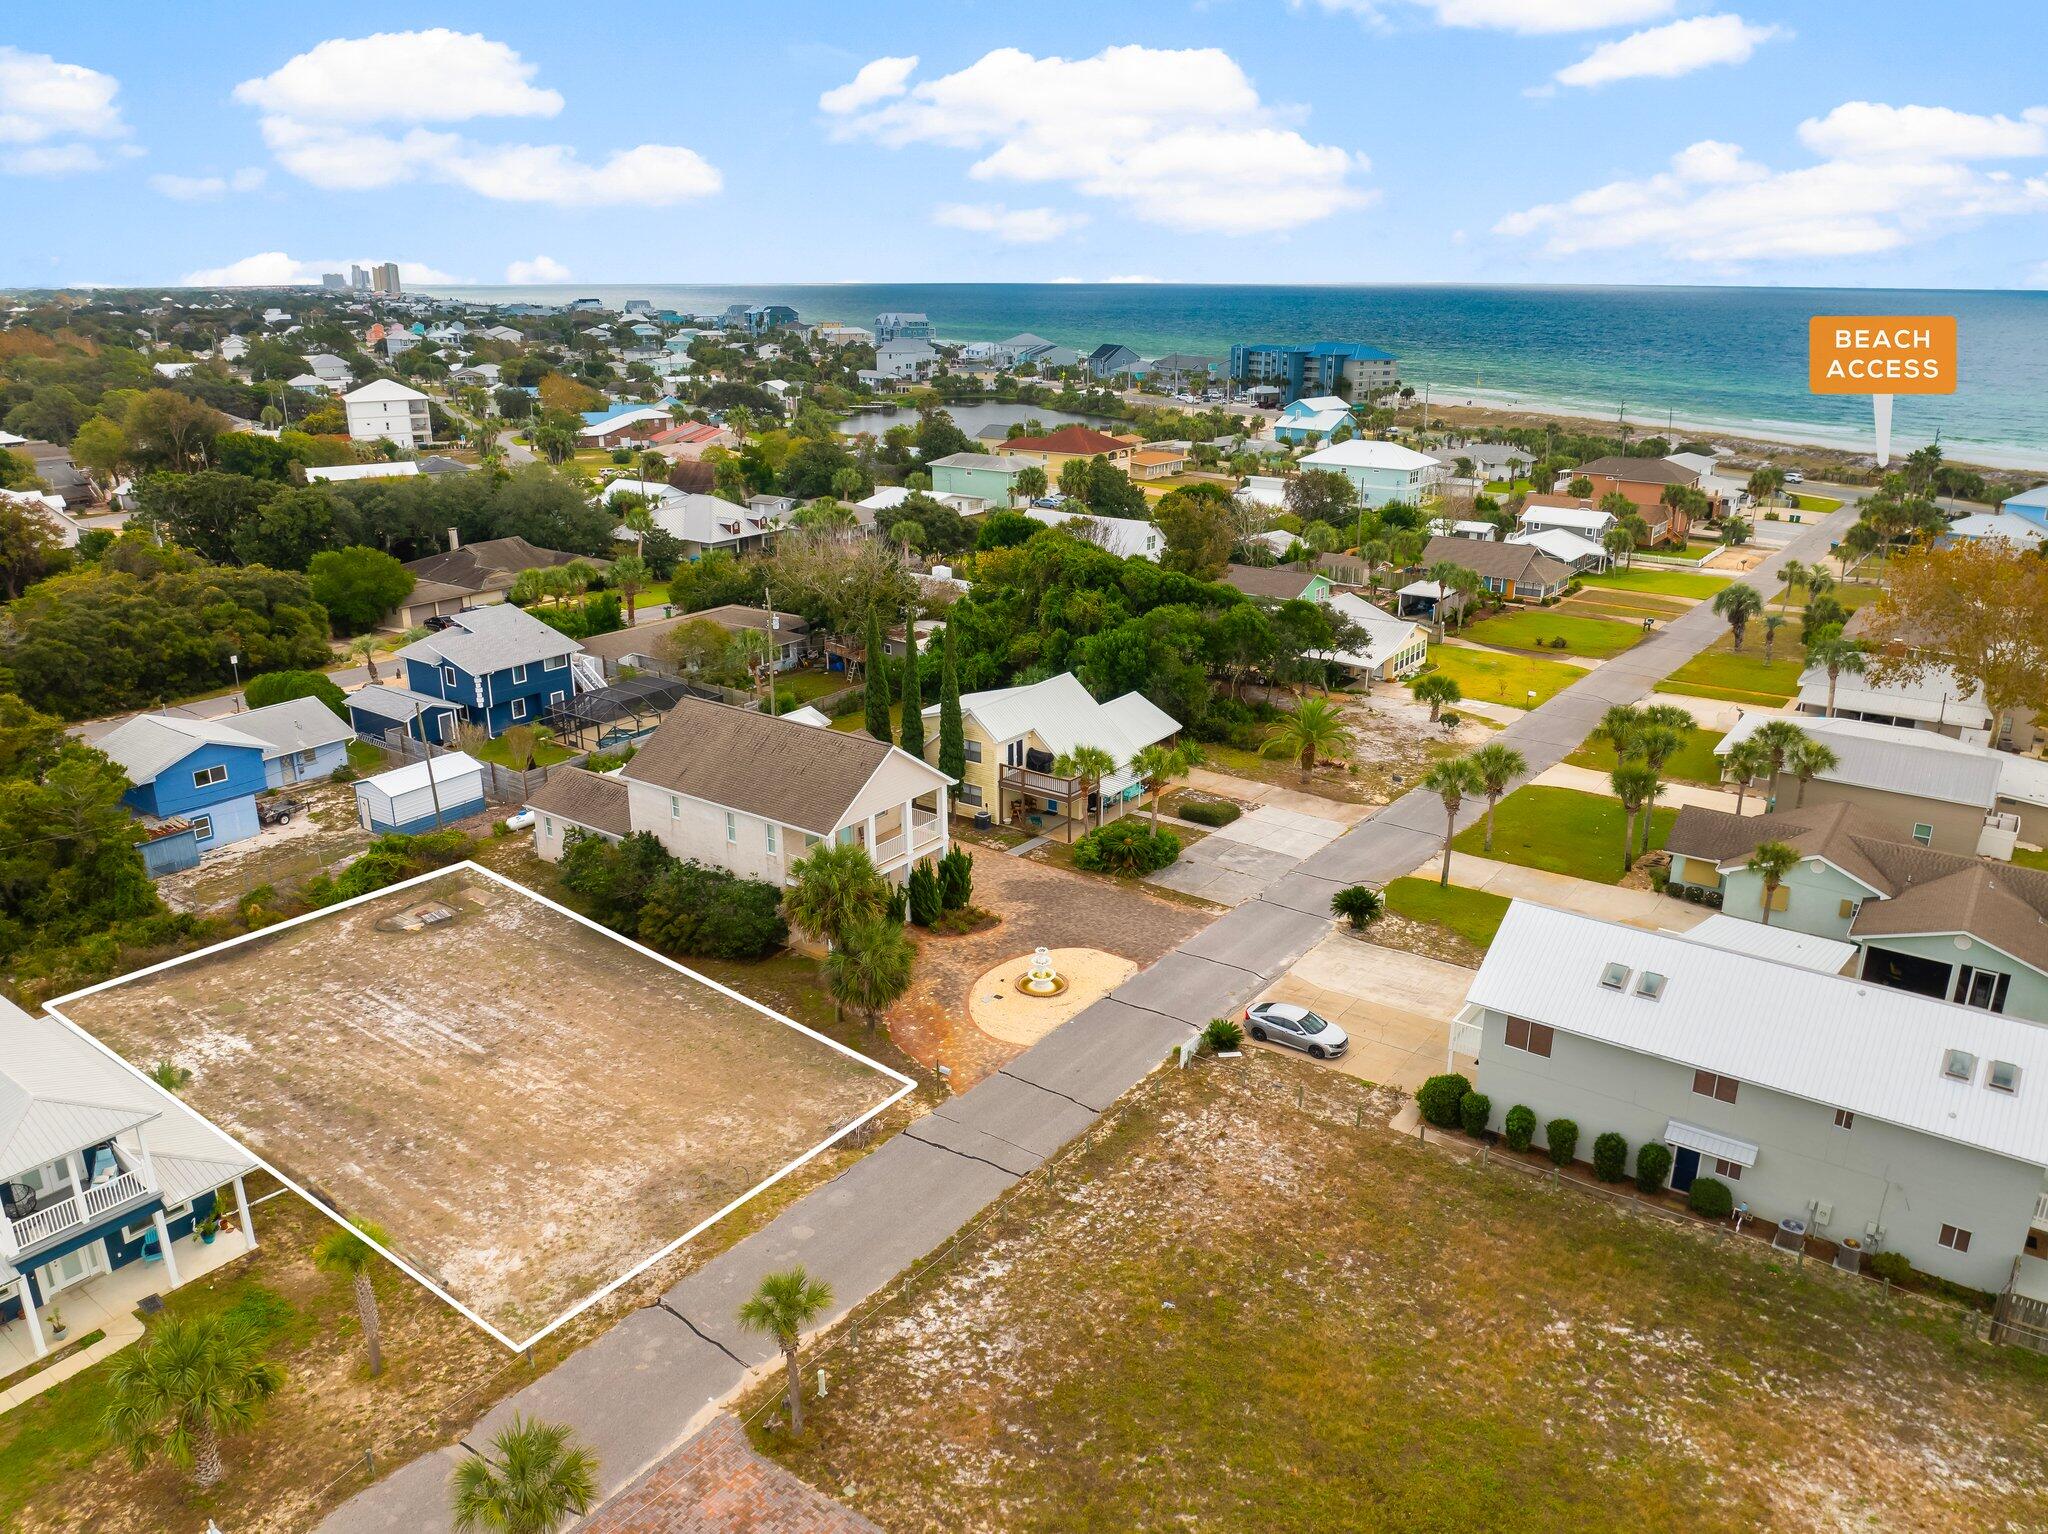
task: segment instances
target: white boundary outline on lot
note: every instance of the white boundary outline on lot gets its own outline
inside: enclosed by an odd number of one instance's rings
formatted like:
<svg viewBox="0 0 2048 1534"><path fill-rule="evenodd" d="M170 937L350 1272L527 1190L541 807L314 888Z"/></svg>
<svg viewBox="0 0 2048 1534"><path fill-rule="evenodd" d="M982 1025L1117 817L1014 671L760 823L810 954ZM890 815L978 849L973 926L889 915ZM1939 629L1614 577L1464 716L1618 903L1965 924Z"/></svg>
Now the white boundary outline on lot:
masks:
<svg viewBox="0 0 2048 1534"><path fill-rule="evenodd" d="M139 1079L150 1091L185 1110L238 1147L261 1168L509 1350L523 1352L680 1249L716 1223L808 1163L917 1089L915 1080L585 916L507 876L466 859L384 887L67 994L45 1003L47 1013ZM126 1059L62 1011L63 1006L371 901L465 871L480 875L817 1042L899 1084L894 1091L874 1106L620 1275L607 1282L522 1341L510 1337L447 1290L249 1148L239 1138L154 1081L141 1067Z"/></svg>

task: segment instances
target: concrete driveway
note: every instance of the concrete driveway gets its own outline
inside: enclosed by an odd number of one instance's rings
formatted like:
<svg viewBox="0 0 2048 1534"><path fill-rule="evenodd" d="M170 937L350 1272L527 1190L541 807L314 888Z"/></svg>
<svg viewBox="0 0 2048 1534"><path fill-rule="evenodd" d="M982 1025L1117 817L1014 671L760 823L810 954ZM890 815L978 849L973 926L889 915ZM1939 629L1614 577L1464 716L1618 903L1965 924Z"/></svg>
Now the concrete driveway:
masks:
<svg viewBox="0 0 2048 1534"><path fill-rule="evenodd" d="M1233 908L1254 899L1306 859L1342 835L1346 828L1343 822L1264 803L1187 847L1178 862L1148 877L1151 883Z"/></svg>
<svg viewBox="0 0 2048 1534"><path fill-rule="evenodd" d="M1336 930L1307 953L1259 997L1306 1006L1344 1028L1352 1043L1346 1056L1323 1067L1412 1092L1427 1078L1444 1070L1451 1021L1462 1005L1475 971L1419 955L1383 947Z"/></svg>
<svg viewBox="0 0 2048 1534"><path fill-rule="evenodd" d="M1453 885L1529 901L1643 929L1684 931L1713 912L1646 889L1625 888L1453 851L1450 881ZM1414 877L1437 880L1441 866L1440 857L1432 857L1412 871Z"/></svg>

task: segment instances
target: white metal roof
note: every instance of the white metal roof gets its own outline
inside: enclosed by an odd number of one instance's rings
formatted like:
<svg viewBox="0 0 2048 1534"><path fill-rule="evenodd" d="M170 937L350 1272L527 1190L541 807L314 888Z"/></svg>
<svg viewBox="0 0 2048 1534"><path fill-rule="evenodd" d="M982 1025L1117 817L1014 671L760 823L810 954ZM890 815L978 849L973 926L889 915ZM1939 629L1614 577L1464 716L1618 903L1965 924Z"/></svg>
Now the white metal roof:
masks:
<svg viewBox="0 0 2048 1534"><path fill-rule="evenodd" d="M463 610L451 616L449 624L396 652L401 658L436 664L445 659L473 677L581 652L582 645L510 603L503 603Z"/></svg>
<svg viewBox="0 0 2048 1534"><path fill-rule="evenodd" d="M390 379L377 379L358 388L343 396L344 402L369 402L427 401L428 395Z"/></svg>
<svg viewBox="0 0 2048 1534"><path fill-rule="evenodd" d="M1818 780L1987 809L1995 803L2002 770L2000 755L1995 751L1933 732L1837 718L1801 717L1793 721L1809 736L1826 744L1839 757L1836 768L1816 774ZM1722 756L1773 716L1751 712L1738 721L1714 748Z"/></svg>
<svg viewBox="0 0 2048 1534"><path fill-rule="evenodd" d="M1364 632L1364 648L1331 652L1310 652L1312 658L1332 660L1336 663L1359 669L1374 669L1422 635L1424 627L1414 619L1396 617L1352 594L1339 592L1329 597L1325 605Z"/></svg>
<svg viewBox="0 0 2048 1534"><path fill-rule="evenodd" d="M416 707L423 716L430 716L436 710L454 711L460 706L448 700L399 686L383 684L366 684L348 695L350 705L389 719L412 721Z"/></svg>
<svg viewBox="0 0 2048 1534"><path fill-rule="evenodd" d="M2048 1167L2048 1028L2009 1017L1560 910L1518 901L1512 904L1468 993L1468 1001L1577 1035L1736 1079L2038 1165ZM1983 1085L1987 1061L2009 1061L2021 1071L2019 1092L2005 1095ZM1943 1076L1944 1056L1949 1049L1965 1050L1979 1062L1967 1084ZM1646 970L1666 977L1660 1000L1635 995L1635 978ZM1630 970L1629 984L1616 991L1599 983L1610 962Z"/></svg>
<svg viewBox="0 0 2048 1534"><path fill-rule="evenodd" d="M1084 513L1034 508L1025 511L1025 515L1049 527L1062 527L1077 521L1085 524L1084 538L1118 557L1141 557L1157 562L1164 547L1164 539L1158 527L1149 521L1101 516Z"/></svg>
<svg viewBox="0 0 2048 1534"><path fill-rule="evenodd" d="M417 476L420 472L418 463L413 460L394 460L388 462L309 467L305 471L308 480L342 482L380 478Z"/></svg>
<svg viewBox="0 0 2048 1534"><path fill-rule="evenodd" d="M1750 1143L1675 1119L1667 1121L1665 1138L1669 1143L1745 1167L1755 1166L1759 1148Z"/></svg>
<svg viewBox="0 0 2048 1534"><path fill-rule="evenodd" d="M1805 933L1788 927L1768 925L1718 911L1684 932L1663 929L1698 943L1805 968L1824 974L1840 974L1858 951L1856 944Z"/></svg>
<svg viewBox="0 0 2048 1534"><path fill-rule="evenodd" d="M429 762L424 760L392 769L360 781L359 788L374 788L390 799L429 786ZM463 752L448 752L431 758L431 781L436 784L458 782L469 776L482 777L482 766Z"/></svg>
<svg viewBox="0 0 2048 1534"><path fill-rule="evenodd" d="M1597 559L1606 556L1602 545L1563 528L1543 527L1535 530L1518 532L1507 539L1508 543L1534 547L1543 553L1566 564L1575 564L1582 559Z"/></svg>
<svg viewBox="0 0 2048 1534"><path fill-rule="evenodd" d="M1838 713L1874 713L1987 730L1993 720L1980 687L1946 667L1931 666L1917 679L1880 681L1872 677L1843 674L1836 679L1835 704ZM1828 679L1824 668L1810 666L1799 678L1798 702L1825 714L1828 697Z"/></svg>
<svg viewBox="0 0 2048 1534"><path fill-rule="evenodd" d="M1411 472L1443 469L1444 465L1438 459L1394 443L1375 440L1354 439L1319 449L1300 460L1304 465L1321 468L1362 468Z"/></svg>
<svg viewBox="0 0 2048 1534"><path fill-rule="evenodd" d="M1136 691L1104 703L1098 702L1070 671L1032 684L962 695L960 702L963 713L973 716L997 743L1036 733L1051 753L1059 755L1081 746L1096 746L1111 753L1121 770L1142 747L1167 739L1181 728L1178 722ZM923 711L935 715L936 706Z"/></svg>
<svg viewBox="0 0 2048 1534"><path fill-rule="evenodd" d="M206 744L269 751L269 742L222 721L161 714L142 714L125 721L95 743L98 749L123 768L132 783L141 786L153 782L160 773Z"/></svg>
<svg viewBox="0 0 2048 1534"><path fill-rule="evenodd" d="M1977 540L2001 539L2020 549L2034 548L2048 540L2048 531L2012 513L1997 512L1971 514L1949 523L1944 537Z"/></svg>
<svg viewBox="0 0 2048 1534"><path fill-rule="evenodd" d="M1521 515L1523 527L1533 530L1549 527L1600 535L1616 522L1611 514L1590 508L1531 505L1525 507Z"/></svg>

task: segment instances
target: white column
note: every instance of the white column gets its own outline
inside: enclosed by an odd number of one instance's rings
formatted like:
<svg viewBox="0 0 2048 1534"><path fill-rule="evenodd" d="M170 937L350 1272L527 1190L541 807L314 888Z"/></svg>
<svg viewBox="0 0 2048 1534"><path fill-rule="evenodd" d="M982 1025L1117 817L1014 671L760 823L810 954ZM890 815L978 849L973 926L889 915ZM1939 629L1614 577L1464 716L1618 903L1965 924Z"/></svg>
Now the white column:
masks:
<svg viewBox="0 0 2048 1534"><path fill-rule="evenodd" d="M950 844L948 792L946 786L942 785L938 789L936 798L939 839L939 855L943 857L948 852Z"/></svg>
<svg viewBox="0 0 2048 1534"><path fill-rule="evenodd" d="M37 1311L28 1276L24 1273L19 1282L19 1289L24 1318L27 1324L36 1357L47 1355L48 1346Z"/></svg>
<svg viewBox="0 0 2048 1534"><path fill-rule="evenodd" d="M914 799L906 799L901 806L903 852L906 860L910 859L913 849Z"/></svg>
<svg viewBox="0 0 2048 1534"><path fill-rule="evenodd" d="M161 1207L152 1213L152 1224L160 1244L160 1249L169 1283L168 1288L180 1287L182 1280L179 1274L167 1223Z"/></svg>
<svg viewBox="0 0 2048 1534"><path fill-rule="evenodd" d="M243 1176L239 1174L234 1178L233 1184L244 1236L249 1250L254 1251L258 1244L253 1218L253 1210L247 1198Z"/></svg>
<svg viewBox="0 0 2048 1534"><path fill-rule="evenodd" d="M878 814L871 814L867 819L865 825L865 847L872 861L878 866L882 861L877 841Z"/></svg>

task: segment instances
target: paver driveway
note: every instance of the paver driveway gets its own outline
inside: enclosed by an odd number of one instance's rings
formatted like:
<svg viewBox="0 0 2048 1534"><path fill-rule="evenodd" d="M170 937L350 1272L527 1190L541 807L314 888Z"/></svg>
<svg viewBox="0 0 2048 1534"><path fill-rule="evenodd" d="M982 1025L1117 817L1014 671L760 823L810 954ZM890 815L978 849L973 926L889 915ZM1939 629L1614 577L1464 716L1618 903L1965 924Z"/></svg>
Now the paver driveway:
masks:
<svg viewBox="0 0 2048 1534"><path fill-rule="evenodd" d="M1339 821L1268 804L1259 806L1187 848L1178 862L1150 877L1150 882L1234 908L1261 895L1265 889L1339 836L1347 827Z"/></svg>

